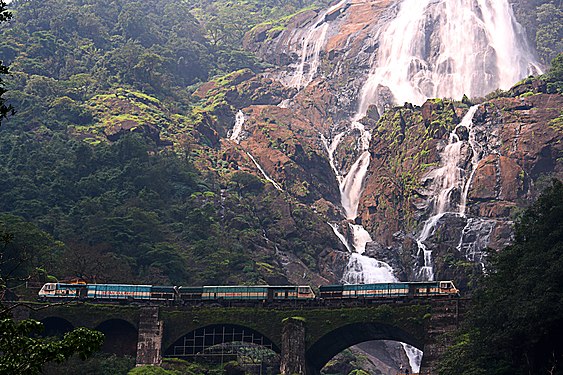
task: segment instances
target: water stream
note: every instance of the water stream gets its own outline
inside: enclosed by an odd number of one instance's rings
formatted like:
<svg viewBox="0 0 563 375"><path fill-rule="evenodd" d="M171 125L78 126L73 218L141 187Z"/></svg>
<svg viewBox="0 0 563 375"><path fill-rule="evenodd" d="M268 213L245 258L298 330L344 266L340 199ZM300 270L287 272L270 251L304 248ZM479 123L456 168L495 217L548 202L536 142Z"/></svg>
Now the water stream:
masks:
<svg viewBox="0 0 563 375"><path fill-rule="evenodd" d="M462 141L456 132L462 127L466 127L471 139L475 139L473 128L473 118L479 106L472 106L462 120L449 135L449 141L440 156L442 166L431 171L425 178L432 180L432 187L433 197L431 203L433 208L431 216L426 220L420 233L416 240L419 250L418 256L423 255L423 265L419 271L418 277L422 280L434 280L434 273L432 263L432 252L424 243L434 232L438 223L446 214L465 215L467 196L474 172L481 157L481 153L475 142ZM466 160L466 152L472 152L471 170L463 170ZM459 193L461 197L459 206L456 202L454 193Z"/></svg>
<svg viewBox="0 0 563 375"><path fill-rule="evenodd" d="M243 126L245 121L245 117L243 112L240 110L236 113L235 119L235 123L232 130L231 131L229 137L229 139L239 144L241 139L241 133L243 130Z"/></svg>
<svg viewBox="0 0 563 375"><path fill-rule="evenodd" d="M300 61L292 75L288 77L286 83L290 86L299 89L308 85L313 79L320 65L320 53L327 41L327 32L329 29L329 22L326 21L326 16L343 7L347 2L347 0L341 0L341 1L325 10L318 15L315 21L306 31L304 36L301 41Z"/></svg>
<svg viewBox="0 0 563 375"><path fill-rule="evenodd" d="M247 154L251 159L255 165L262 174L266 180L272 184L277 190L282 191L283 191L282 187L270 177L262 167L253 156L248 151Z"/></svg>

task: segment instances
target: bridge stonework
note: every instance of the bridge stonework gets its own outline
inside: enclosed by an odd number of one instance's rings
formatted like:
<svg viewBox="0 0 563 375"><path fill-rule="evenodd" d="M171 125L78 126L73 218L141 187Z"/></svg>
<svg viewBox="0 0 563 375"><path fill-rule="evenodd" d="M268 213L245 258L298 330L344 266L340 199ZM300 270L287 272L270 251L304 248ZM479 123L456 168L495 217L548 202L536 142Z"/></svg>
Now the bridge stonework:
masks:
<svg viewBox="0 0 563 375"><path fill-rule="evenodd" d="M51 307L46 309L30 312L30 318L41 320L56 318L66 320L74 327L82 326L94 328L109 320L121 321L134 327L138 331L137 352L137 364L160 364L163 356L173 356L171 348L189 334L205 328L226 325L230 327L242 327L262 336L273 350L281 354L280 371L282 375L318 375L323 366L335 355L353 345L372 340L392 340L406 343L424 351L420 374L435 374L437 362L449 344L444 334L456 329L461 317L460 313L465 302L461 300L441 300L414 304L403 303L389 304L379 304L351 307L301 307L279 309L260 307L175 307L103 305L82 303Z"/></svg>
<svg viewBox="0 0 563 375"><path fill-rule="evenodd" d="M159 318L159 308L151 306L141 308L140 312L139 321L136 362L137 366L148 365L160 365L162 361L162 353L163 323Z"/></svg>

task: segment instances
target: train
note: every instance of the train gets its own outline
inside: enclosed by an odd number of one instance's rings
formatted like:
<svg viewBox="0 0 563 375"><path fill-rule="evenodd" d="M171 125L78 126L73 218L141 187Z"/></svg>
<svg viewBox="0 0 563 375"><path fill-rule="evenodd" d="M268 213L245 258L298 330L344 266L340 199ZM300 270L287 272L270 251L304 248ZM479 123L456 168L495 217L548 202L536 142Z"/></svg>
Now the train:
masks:
<svg viewBox="0 0 563 375"><path fill-rule="evenodd" d="M210 304L230 305L243 302L247 304L258 303L275 303L326 302L349 301L370 302L426 298L459 297L459 291L452 281L426 281L422 282L404 282L361 284L341 284L320 286L316 294L310 285L298 285L274 286L266 285L204 286L193 287L120 284L87 284L65 283L45 283L37 295L41 301L65 300L78 300L102 302L137 302L142 303L149 302L179 305L202 304Z"/></svg>

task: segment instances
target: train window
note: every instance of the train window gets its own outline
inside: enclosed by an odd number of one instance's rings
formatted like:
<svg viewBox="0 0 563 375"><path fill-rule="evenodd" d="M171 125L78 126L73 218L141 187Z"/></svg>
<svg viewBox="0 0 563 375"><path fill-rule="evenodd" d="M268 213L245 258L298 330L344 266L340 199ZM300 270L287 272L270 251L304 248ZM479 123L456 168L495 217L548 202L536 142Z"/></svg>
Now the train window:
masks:
<svg viewBox="0 0 563 375"><path fill-rule="evenodd" d="M298 289L298 293L301 294L310 294L311 292L310 287L306 286L308 287L299 287Z"/></svg>
<svg viewBox="0 0 563 375"><path fill-rule="evenodd" d="M441 282L440 285L441 288L444 289L451 289L452 287L452 283L450 282Z"/></svg>

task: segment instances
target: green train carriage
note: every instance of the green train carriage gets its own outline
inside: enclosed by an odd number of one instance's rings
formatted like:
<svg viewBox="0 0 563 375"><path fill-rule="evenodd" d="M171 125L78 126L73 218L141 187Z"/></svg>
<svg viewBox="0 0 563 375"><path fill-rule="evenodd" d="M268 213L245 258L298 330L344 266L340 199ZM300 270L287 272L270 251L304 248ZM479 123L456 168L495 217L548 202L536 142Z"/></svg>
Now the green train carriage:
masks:
<svg viewBox="0 0 563 375"><path fill-rule="evenodd" d="M455 296L459 294L459 290L454 285L452 281L424 281L422 282L406 282L384 283L362 284L345 284L321 286L319 289L321 299L329 300L340 299L348 300L349 299L381 299L404 298Z"/></svg>

